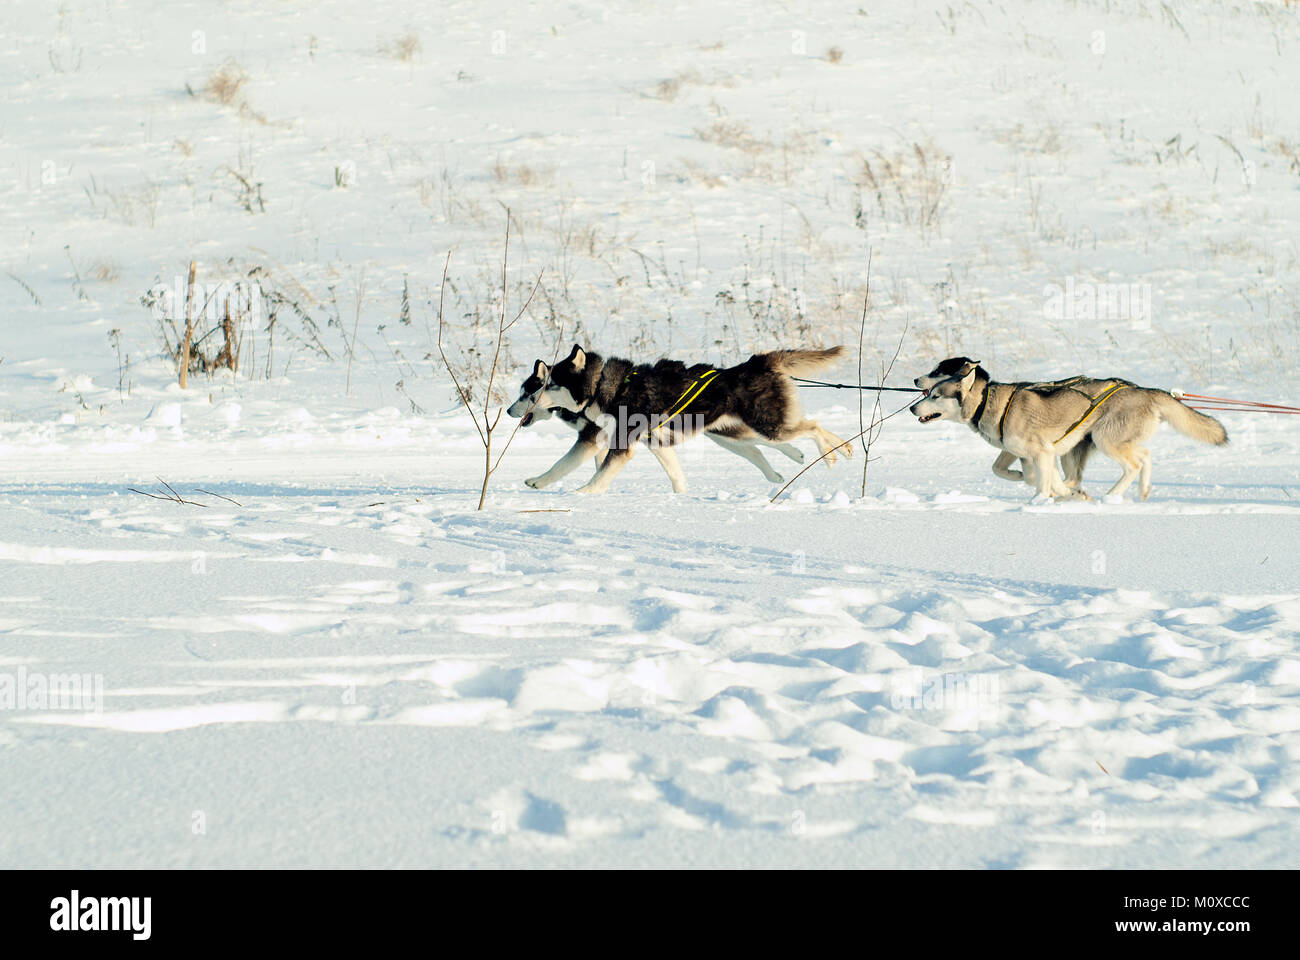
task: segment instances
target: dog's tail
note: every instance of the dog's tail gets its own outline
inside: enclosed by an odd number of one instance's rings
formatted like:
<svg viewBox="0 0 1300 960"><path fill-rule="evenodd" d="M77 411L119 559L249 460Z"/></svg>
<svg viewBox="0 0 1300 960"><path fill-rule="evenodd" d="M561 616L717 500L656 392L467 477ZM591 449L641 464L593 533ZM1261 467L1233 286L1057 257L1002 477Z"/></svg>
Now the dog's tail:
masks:
<svg viewBox="0 0 1300 960"><path fill-rule="evenodd" d="M782 350L761 355L771 370L791 376L811 373L837 362L848 354L847 349L841 345L827 349Z"/></svg>
<svg viewBox="0 0 1300 960"><path fill-rule="evenodd" d="M1223 445L1228 443L1227 432L1221 422L1214 418L1194 410L1164 391L1152 391L1163 419L1179 432L1195 440L1212 445Z"/></svg>

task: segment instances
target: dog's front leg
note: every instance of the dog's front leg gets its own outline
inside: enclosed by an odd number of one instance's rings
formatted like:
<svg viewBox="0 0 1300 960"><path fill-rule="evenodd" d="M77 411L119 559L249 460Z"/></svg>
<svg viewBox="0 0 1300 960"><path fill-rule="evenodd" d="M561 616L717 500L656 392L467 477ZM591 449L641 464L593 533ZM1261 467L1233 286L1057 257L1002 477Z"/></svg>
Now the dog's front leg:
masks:
<svg viewBox="0 0 1300 960"><path fill-rule="evenodd" d="M1032 465L1033 481L1036 488L1038 497L1048 499L1056 497L1061 491L1062 487L1056 465L1055 453L1049 448L1037 452L1030 458L1025 459L1027 468Z"/></svg>
<svg viewBox="0 0 1300 960"><path fill-rule="evenodd" d="M651 443L649 447L651 451L658 460L669 478L674 493L682 493L686 491L686 481L678 459L672 448L655 443Z"/></svg>
<svg viewBox="0 0 1300 960"><path fill-rule="evenodd" d="M590 457L594 457L599 461L604 445L597 439L580 436L567 453L548 470L544 474L524 480L527 486L539 489L556 482L569 474Z"/></svg>
<svg viewBox="0 0 1300 960"><path fill-rule="evenodd" d="M605 493L613 479L626 465L633 453L633 447L619 448L611 447L602 464L588 483L576 489L577 493L590 494Z"/></svg>

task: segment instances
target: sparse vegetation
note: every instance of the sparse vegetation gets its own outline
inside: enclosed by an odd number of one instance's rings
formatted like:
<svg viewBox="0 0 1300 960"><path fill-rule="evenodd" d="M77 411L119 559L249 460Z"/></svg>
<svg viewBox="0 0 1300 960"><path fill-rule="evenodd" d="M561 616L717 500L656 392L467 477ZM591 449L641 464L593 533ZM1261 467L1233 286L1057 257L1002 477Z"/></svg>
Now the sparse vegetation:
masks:
<svg viewBox="0 0 1300 960"><path fill-rule="evenodd" d="M223 105L228 106L236 103L242 90L248 81L248 76L241 66L234 60L227 60L210 75L204 88L205 97Z"/></svg>
<svg viewBox="0 0 1300 960"><path fill-rule="evenodd" d="M397 37L381 42L379 51L384 55L401 62L408 63L414 60L422 51L422 44L417 34L413 31L409 31Z"/></svg>
<svg viewBox="0 0 1300 960"><path fill-rule="evenodd" d="M954 159L931 144L912 143L909 147L888 154L874 149L870 157L861 155L858 184L872 200L883 221L919 227L924 235L939 227L945 201L955 176ZM860 226L865 226L868 216L865 205L860 202L855 218Z"/></svg>
<svg viewBox="0 0 1300 960"><path fill-rule="evenodd" d="M555 180L555 171L553 167L537 167L527 164L510 164L498 159L491 170L493 178L498 184L511 184L526 188L551 186Z"/></svg>

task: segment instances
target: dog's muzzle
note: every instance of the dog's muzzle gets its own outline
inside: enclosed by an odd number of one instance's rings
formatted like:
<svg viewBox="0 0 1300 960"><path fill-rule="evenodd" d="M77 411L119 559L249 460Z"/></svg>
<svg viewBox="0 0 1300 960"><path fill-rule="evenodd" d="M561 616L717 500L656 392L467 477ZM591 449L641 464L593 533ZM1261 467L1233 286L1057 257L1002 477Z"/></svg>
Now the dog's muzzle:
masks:
<svg viewBox="0 0 1300 960"><path fill-rule="evenodd" d="M923 414L918 410L922 401L919 401L908 409L916 417L920 423L927 423L939 418L942 414L938 412Z"/></svg>

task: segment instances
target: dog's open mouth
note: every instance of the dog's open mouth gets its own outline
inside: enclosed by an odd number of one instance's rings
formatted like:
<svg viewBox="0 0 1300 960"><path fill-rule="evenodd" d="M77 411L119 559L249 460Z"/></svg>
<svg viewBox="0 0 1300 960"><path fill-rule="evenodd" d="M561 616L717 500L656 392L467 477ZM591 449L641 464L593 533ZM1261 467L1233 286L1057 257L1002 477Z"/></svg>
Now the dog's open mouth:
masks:
<svg viewBox="0 0 1300 960"><path fill-rule="evenodd" d="M941 414L936 412L924 415L918 417L920 423L927 423L939 418Z"/></svg>
<svg viewBox="0 0 1300 960"><path fill-rule="evenodd" d="M534 414L530 411L523 416L521 420L521 427L528 427L534 419Z"/></svg>

